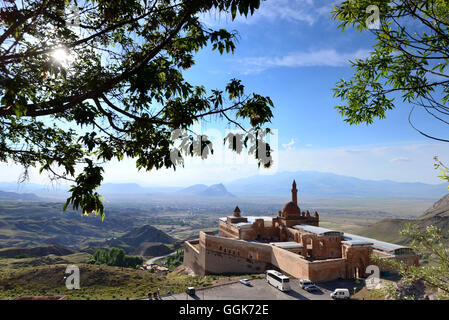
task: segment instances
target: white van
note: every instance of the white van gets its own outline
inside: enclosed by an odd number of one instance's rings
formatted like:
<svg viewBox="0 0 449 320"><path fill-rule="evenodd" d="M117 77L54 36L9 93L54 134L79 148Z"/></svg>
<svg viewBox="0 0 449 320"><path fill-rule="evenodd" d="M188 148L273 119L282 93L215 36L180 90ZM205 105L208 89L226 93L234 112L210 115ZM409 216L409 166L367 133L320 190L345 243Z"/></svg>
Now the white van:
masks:
<svg viewBox="0 0 449 320"><path fill-rule="evenodd" d="M340 288L339 289L335 289L330 295L331 298L334 299L349 299L350 297L349 291L348 289Z"/></svg>

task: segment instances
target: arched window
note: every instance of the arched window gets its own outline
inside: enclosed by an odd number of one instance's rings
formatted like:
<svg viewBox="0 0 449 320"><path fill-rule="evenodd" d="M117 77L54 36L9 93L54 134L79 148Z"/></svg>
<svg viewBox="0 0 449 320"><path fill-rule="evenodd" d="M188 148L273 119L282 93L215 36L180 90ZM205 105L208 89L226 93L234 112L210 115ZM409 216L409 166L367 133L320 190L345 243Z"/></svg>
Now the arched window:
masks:
<svg viewBox="0 0 449 320"><path fill-rule="evenodd" d="M324 249L324 243L325 242L321 241L319 242L320 248L320 249Z"/></svg>

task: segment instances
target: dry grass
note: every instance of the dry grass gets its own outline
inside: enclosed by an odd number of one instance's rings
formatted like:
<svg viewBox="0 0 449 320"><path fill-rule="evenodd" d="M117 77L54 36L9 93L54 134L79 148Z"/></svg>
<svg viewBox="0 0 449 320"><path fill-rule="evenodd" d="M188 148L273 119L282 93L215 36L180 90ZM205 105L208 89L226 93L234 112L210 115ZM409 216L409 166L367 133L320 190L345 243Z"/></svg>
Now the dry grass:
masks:
<svg viewBox="0 0 449 320"><path fill-rule="evenodd" d="M173 293L183 292L189 285L198 288L211 285L214 279L209 276L202 276L194 277L172 273L165 276L159 276L146 271L115 267L81 264L80 269L80 290L67 290L64 280L66 265L51 265L25 268L18 270L9 270L0 274L0 299L13 299L20 296L41 295L66 295L70 299L78 300L129 299L147 296L149 292L156 292L158 288L170 287Z"/></svg>

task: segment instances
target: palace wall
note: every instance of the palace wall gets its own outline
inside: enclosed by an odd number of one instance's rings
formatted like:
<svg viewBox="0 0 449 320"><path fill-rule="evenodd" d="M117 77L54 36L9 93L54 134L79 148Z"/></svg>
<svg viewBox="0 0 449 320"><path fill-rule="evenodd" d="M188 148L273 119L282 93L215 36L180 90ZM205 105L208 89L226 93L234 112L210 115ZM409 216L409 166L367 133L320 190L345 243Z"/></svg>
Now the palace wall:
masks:
<svg viewBox="0 0 449 320"><path fill-rule="evenodd" d="M340 277L345 279L346 267L346 260L341 258L340 259L318 260L312 261L314 262L309 262L308 278L312 281L319 282L330 281L338 279Z"/></svg>
<svg viewBox="0 0 449 320"><path fill-rule="evenodd" d="M261 273L274 267L279 269L283 272L299 279L309 279L316 282L330 281L340 278L364 277L366 269L372 263L370 256L373 251L371 246L341 246L341 258L317 260L310 261L302 256L284 249L269 244L254 242L250 242L233 238L225 238L200 231L200 240L186 241L184 245L184 264L193 270L195 274L202 275L206 274L247 273ZM398 259L410 265L418 265L418 257L414 255L408 255L392 256L374 249L374 254L387 259ZM387 266L380 264L380 271L394 271ZM309 234L302 234L309 238Z"/></svg>
<svg viewBox="0 0 449 320"><path fill-rule="evenodd" d="M185 242L184 264L193 270L197 274L250 273L261 273L270 268L277 267L283 272L300 279L309 279L313 281L326 281L335 279L344 274L345 266L343 259L336 259L329 261L308 261L301 256L292 252L267 244L248 242L240 240L228 238L223 238L200 232L200 240ZM195 244L199 244L200 250L195 249Z"/></svg>
<svg viewBox="0 0 449 320"><path fill-rule="evenodd" d="M223 221L219 220L219 236L222 237L230 238L234 238L238 239L239 237L239 229L238 229L231 224L229 224Z"/></svg>
<svg viewBox="0 0 449 320"><path fill-rule="evenodd" d="M205 264L204 253L202 256L200 252L202 247L199 247L199 240L194 240L190 241L184 241L184 259L183 264L191 269L195 274L200 275L205 275ZM194 246L198 244L199 250Z"/></svg>
<svg viewBox="0 0 449 320"><path fill-rule="evenodd" d="M274 227L272 221L265 221L262 219L256 219L251 228L245 228L241 229L241 239L248 240L256 240L277 241L279 238L279 233L278 229Z"/></svg>
<svg viewBox="0 0 449 320"><path fill-rule="evenodd" d="M308 269L309 262L301 257L301 256L292 252L273 246L271 246L272 252L271 260L272 264L277 267L284 272L296 278L303 279L308 279L309 267Z"/></svg>
<svg viewBox="0 0 449 320"><path fill-rule="evenodd" d="M417 255L411 254L393 256L377 250L373 250L373 254L377 256L378 257L385 259L394 259L403 263L409 266L413 265L418 267L419 263L419 258ZM386 271L396 273L394 272L398 272L393 268L387 265L381 263L377 263L375 264L379 266L381 272L385 272Z"/></svg>

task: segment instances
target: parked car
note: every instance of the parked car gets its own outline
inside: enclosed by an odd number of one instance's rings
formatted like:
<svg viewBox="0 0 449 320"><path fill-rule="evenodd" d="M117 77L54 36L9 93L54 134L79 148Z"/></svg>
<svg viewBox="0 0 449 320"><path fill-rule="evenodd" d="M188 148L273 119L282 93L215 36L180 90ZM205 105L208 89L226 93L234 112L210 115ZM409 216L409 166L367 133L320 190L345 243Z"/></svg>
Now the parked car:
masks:
<svg viewBox="0 0 449 320"><path fill-rule="evenodd" d="M337 300L344 299L348 299L350 298L350 294L348 289L340 288L339 289L335 289L330 295L331 298Z"/></svg>
<svg viewBox="0 0 449 320"><path fill-rule="evenodd" d="M313 284L310 285L306 285L304 288L304 290L306 290L308 292L317 292L321 290L316 286Z"/></svg>
<svg viewBox="0 0 449 320"><path fill-rule="evenodd" d="M241 283L245 285L250 286L250 281L247 279L241 279L240 282Z"/></svg>
<svg viewBox="0 0 449 320"><path fill-rule="evenodd" d="M304 288L309 285L313 285L315 284L311 281L306 279L303 279L299 281L300 286L302 289L306 289Z"/></svg>
<svg viewBox="0 0 449 320"><path fill-rule="evenodd" d="M193 287L188 287L186 290L186 292L187 294L193 296L191 295L195 295L195 288Z"/></svg>

